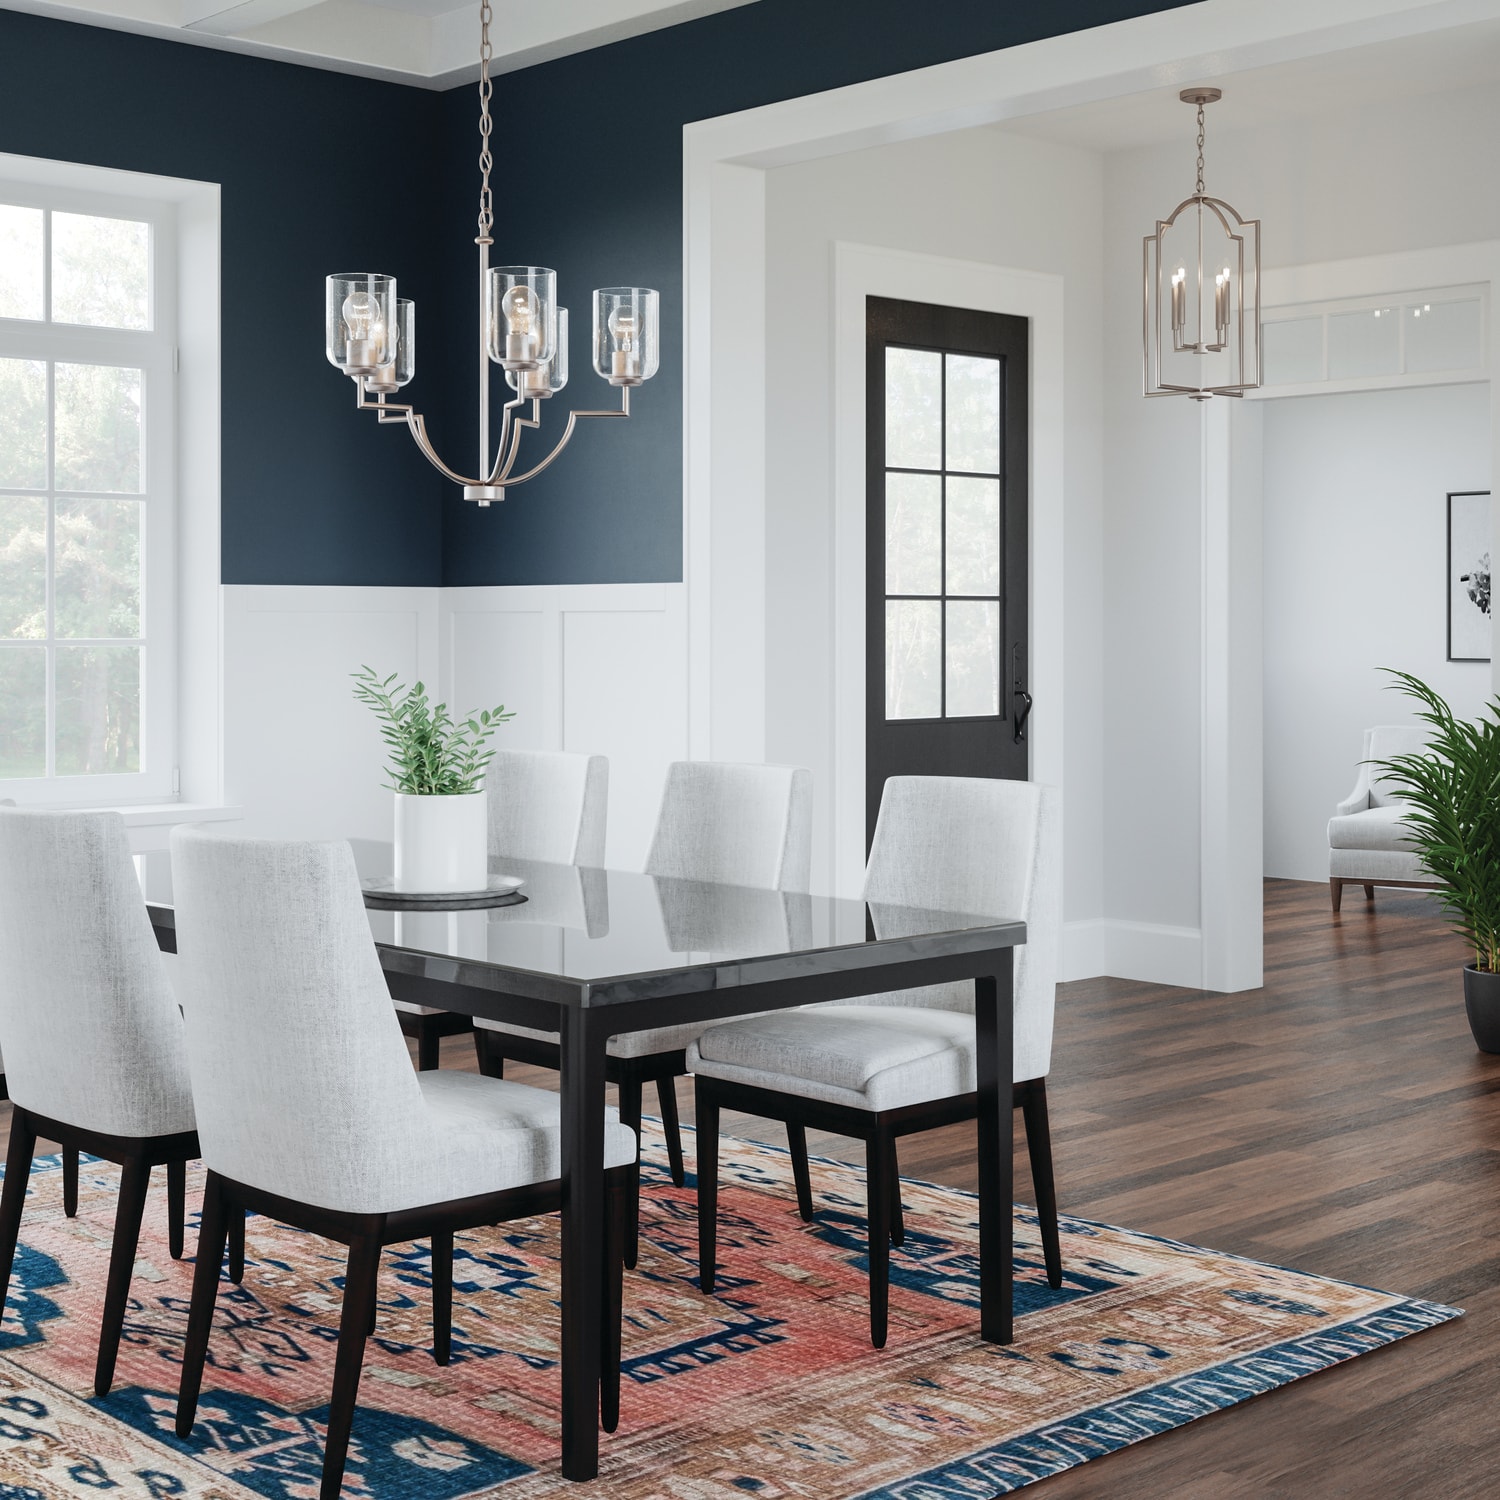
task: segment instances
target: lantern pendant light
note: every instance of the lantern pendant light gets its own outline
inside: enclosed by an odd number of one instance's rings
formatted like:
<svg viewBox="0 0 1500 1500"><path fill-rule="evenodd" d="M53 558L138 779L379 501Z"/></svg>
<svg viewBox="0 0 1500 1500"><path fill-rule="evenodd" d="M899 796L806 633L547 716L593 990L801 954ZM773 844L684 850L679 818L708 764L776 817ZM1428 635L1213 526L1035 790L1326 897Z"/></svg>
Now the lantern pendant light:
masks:
<svg viewBox="0 0 1500 1500"><path fill-rule="evenodd" d="M1146 397L1180 395L1202 402L1216 395L1238 396L1261 386L1260 222L1243 219L1229 203L1206 194L1204 182L1204 114L1206 105L1222 98L1219 88L1201 87L1182 90L1179 99L1197 107L1197 180L1194 194L1178 205L1143 241L1143 384Z"/></svg>
<svg viewBox="0 0 1500 1500"><path fill-rule="evenodd" d="M326 352L329 362L355 382L358 409L376 411L378 424L404 424L424 455L446 478L463 487L463 497L483 507L504 499L507 488L526 482L550 466L569 442L580 419L630 416L630 391L655 375L659 362L659 299L656 290L632 287L596 289L593 300L593 362L596 373L621 392L619 409L570 412L562 437L549 454L520 475L515 472L523 430L540 427L540 403L565 387L568 379L568 311L557 304L556 273L540 266L489 266L493 221L491 133L491 2L481 0L480 94L480 189L478 223L480 314L478 336L479 459L476 475L470 478L447 466L437 454L414 407L387 401L415 375L415 306L397 295L396 278L374 273L342 273L326 278ZM503 405L498 445L490 453L490 364L499 366L515 396Z"/></svg>

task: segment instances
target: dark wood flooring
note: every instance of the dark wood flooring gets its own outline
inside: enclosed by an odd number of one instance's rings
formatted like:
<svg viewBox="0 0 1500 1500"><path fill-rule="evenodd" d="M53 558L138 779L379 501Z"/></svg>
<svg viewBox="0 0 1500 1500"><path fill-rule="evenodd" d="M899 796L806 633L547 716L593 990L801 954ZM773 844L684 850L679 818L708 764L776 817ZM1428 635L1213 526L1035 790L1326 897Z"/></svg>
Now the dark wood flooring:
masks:
<svg viewBox="0 0 1500 1500"><path fill-rule="evenodd" d="M1053 1070L1049 1079L1060 1206L1070 1212L1465 1307L1467 1318L1052 1479L1037 1488L1042 1495L1120 1500L1217 1500L1221 1497L1500 1497L1500 1349L1500 1058L1477 1053L1467 1030L1461 992L1462 945L1448 933L1430 895L1382 890L1371 907L1353 890L1334 919L1325 886L1272 880L1266 884L1266 987L1232 997L1103 978L1060 987ZM972 1127L959 1126L903 1143L902 1166L909 1174L973 1189ZM726 1129L780 1143L779 1126L726 1117ZM810 1141L817 1153L859 1161L858 1144L827 1137ZM468 1038L444 1042L444 1066L473 1066ZM1018 1195L1030 1192L1023 1151L1017 1157ZM554 1083L554 1075L513 1070L523 1082ZM691 1119L690 1085L682 1085L683 1117Z"/></svg>

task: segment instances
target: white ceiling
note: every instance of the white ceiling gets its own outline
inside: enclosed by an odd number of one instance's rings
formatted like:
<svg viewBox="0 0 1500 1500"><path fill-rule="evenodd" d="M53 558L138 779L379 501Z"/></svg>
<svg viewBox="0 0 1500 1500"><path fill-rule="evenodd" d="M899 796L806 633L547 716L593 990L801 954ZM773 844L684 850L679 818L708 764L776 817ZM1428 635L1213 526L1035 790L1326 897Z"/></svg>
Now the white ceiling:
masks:
<svg viewBox="0 0 1500 1500"><path fill-rule="evenodd" d="M479 0L2 0L3 8L442 89L478 77ZM493 0L494 72L510 71L750 3L754 0Z"/></svg>
<svg viewBox="0 0 1500 1500"><path fill-rule="evenodd" d="M1356 109L1396 98L1470 88L1500 80L1500 21L1486 21L1206 80L1222 87L1224 97L1208 108L1209 133L1287 123L1300 118ZM1099 151L1127 150L1170 141L1191 141L1193 122L1189 107L1178 100L1179 89L1192 79L1167 87L1014 120L993 128Z"/></svg>

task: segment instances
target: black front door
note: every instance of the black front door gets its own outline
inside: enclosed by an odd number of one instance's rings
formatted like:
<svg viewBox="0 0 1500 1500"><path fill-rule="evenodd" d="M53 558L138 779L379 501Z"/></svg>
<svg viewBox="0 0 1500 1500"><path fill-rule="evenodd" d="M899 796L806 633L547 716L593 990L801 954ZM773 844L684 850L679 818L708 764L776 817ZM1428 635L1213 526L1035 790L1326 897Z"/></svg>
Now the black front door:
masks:
<svg viewBox="0 0 1500 1500"><path fill-rule="evenodd" d="M867 304L867 838L873 833L884 781L897 773L1026 779L1028 567L1027 526L1028 324L1025 318L870 297Z"/></svg>

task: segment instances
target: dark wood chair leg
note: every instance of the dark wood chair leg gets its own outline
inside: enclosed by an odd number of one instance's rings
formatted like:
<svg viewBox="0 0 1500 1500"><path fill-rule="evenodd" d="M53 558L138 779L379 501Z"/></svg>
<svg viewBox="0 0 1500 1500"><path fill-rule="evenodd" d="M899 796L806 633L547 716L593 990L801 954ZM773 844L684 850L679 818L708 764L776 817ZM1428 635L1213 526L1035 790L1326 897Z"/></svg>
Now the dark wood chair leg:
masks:
<svg viewBox="0 0 1500 1500"><path fill-rule="evenodd" d="M133 1157L124 1162L121 1176L95 1372L95 1394L100 1397L108 1395L111 1387L134 1267L141 1223L149 1184L150 1169L141 1157Z"/></svg>
<svg viewBox="0 0 1500 1500"><path fill-rule="evenodd" d="M891 1244L898 1248L904 1245L905 1234L904 1223L904 1211L901 1198L899 1160L896 1141L892 1137L890 1144L889 1208L891 1224Z"/></svg>
<svg viewBox="0 0 1500 1500"><path fill-rule="evenodd" d="M674 1185L680 1187L685 1186L685 1172L675 1078L666 1077L655 1080L664 1132L668 1152L670 1176Z"/></svg>
<svg viewBox="0 0 1500 1500"><path fill-rule="evenodd" d="M890 1209L893 1142L884 1131L879 1131L867 1143L867 1197L870 1327L872 1345L877 1349L883 1348L887 1342L888 1317L889 1257L891 1229Z"/></svg>
<svg viewBox="0 0 1500 1500"><path fill-rule="evenodd" d="M0 1314L7 1295L37 1136L25 1110L15 1108L12 1118L3 1189L0 1193Z"/></svg>
<svg viewBox="0 0 1500 1500"><path fill-rule="evenodd" d="M621 1122L636 1133L638 1143L637 1158L631 1172L630 1201L625 1232L624 1265L632 1269L637 1265L639 1246L639 1208L640 1186L639 1147L642 1106L642 1084L639 1078L627 1077L618 1084L618 1107Z"/></svg>
<svg viewBox="0 0 1500 1500"><path fill-rule="evenodd" d="M786 1127L799 1213L804 1222L812 1223L814 1217L814 1209L810 1178L810 1171L805 1126L788 1122Z"/></svg>
<svg viewBox="0 0 1500 1500"><path fill-rule="evenodd" d="M1053 1289L1061 1288L1063 1276L1048 1109L1044 1080L1036 1079L1023 1086L1022 1110L1048 1283Z"/></svg>
<svg viewBox="0 0 1500 1500"><path fill-rule="evenodd" d="M65 1146L62 1151L63 1198L65 1217L76 1218L78 1208L79 1170L79 1152L77 1147Z"/></svg>
<svg viewBox="0 0 1500 1500"><path fill-rule="evenodd" d="M339 1500L346 1463L368 1329L374 1316L381 1245L380 1227L373 1226L355 1235L349 1249L335 1369L319 1500Z"/></svg>
<svg viewBox="0 0 1500 1500"><path fill-rule="evenodd" d="M1343 880L1337 877L1330 877L1330 889L1332 909L1335 914L1339 913L1341 909Z"/></svg>
<svg viewBox="0 0 1500 1500"><path fill-rule="evenodd" d="M695 1098L700 1272L700 1288L706 1295L714 1291L716 1265L718 1160L720 1105L707 1093L703 1081L695 1079Z"/></svg>
<svg viewBox="0 0 1500 1500"><path fill-rule="evenodd" d="M1364 883L1363 888L1367 902L1373 902L1374 898L1375 886L1371 883Z"/></svg>
<svg viewBox="0 0 1500 1500"><path fill-rule="evenodd" d="M477 1063L482 1076L504 1079L505 1058L497 1035L486 1028L476 1025L473 1034Z"/></svg>
<svg viewBox="0 0 1500 1500"><path fill-rule="evenodd" d="M453 1235L451 1231L440 1231L433 1234L431 1240L431 1265L433 1340L433 1355L436 1364L446 1367L450 1363L451 1344L453 1266Z"/></svg>
<svg viewBox="0 0 1500 1500"><path fill-rule="evenodd" d="M186 1162L178 1160L167 1164L169 1252L174 1261L182 1259L184 1251L185 1200L186 1186Z"/></svg>
<svg viewBox="0 0 1500 1500"><path fill-rule="evenodd" d="M227 1241L229 1256L229 1281L235 1285L242 1284L245 1272L245 1257L246 1213L240 1209L235 1209L228 1213L227 1226Z"/></svg>
<svg viewBox="0 0 1500 1500"><path fill-rule="evenodd" d="M422 1016L419 1021L418 1030L418 1071L430 1071L438 1069L440 1062L440 1037L436 1027L432 1024L434 1017Z"/></svg>
<svg viewBox="0 0 1500 1500"><path fill-rule="evenodd" d="M207 1175L199 1233L187 1331L183 1354L175 1429L179 1438L186 1439L192 1434L230 1219L237 1217L243 1222L243 1210L226 1204L220 1179L211 1170Z"/></svg>
<svg viewBox="0 0 1500 1500"><path fill-rule="evenodd" d="M619 1423L621 1378L621 1329L623 1306L623 1257L626 1220L628 1209L627 1194L618 1177L609 1177L606 1191L606 1241L604 1263L604 1282L601 1312L600 1385L600 1418L603 1429L610 1433L616 1431Z"/></svg>

